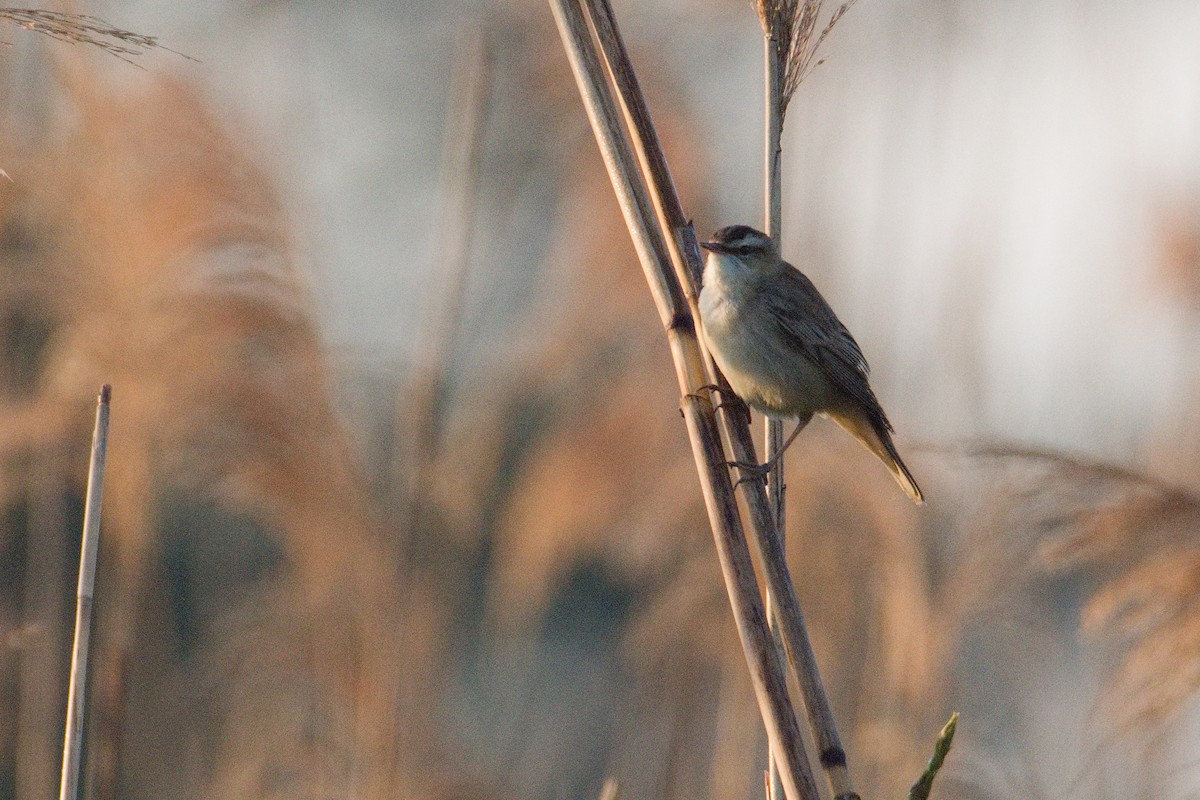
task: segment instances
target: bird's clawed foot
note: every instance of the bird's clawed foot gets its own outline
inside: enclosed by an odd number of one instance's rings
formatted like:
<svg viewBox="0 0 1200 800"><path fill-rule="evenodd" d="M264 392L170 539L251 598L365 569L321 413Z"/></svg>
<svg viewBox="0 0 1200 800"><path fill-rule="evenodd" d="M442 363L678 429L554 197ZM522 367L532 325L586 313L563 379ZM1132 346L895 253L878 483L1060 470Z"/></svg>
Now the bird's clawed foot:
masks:
<svg viewBox="0 0 1200 800"><path fill-rule="evenodd" d="M712 394L719 394L723 398L713 405L715 411L720 411L727 408L735 410L740 409L749 416L749 410L741 399L729 387L716 384L706 384L697 388L696 392L688 395L694 397L702 397L712 403Z"/></svg>
<svg viewBox="0 0 1200 800"><path fill-rule="evenodd" d="M713 393L721 394L723 391L722 387L716 384L706 384L697 388L695 392L691 393L685 396L692 397L706 400L711 403Z"/></svg>
<svg viewBox="0 0 1200 800"><path fill-rule="evenodd" d="M743 482L758 480L765 480L775 467L782 455L782 450L775 457L762 464L755 464L746 462L734 461L725 462L727 467L737 469L742 473L734 485L735 490Z"/></svg>
<svg viewBox="0 0 1200 800"><path fill-rule="evenodd" d="M788 448L811 419L811 414L800 419L796 427L772 458L760 465L745 462L733 461L726 462L726 466L730 468L737 468L742 474L734 485L735 490L743 482L750 480L764 480L776 467Z"/></svg>

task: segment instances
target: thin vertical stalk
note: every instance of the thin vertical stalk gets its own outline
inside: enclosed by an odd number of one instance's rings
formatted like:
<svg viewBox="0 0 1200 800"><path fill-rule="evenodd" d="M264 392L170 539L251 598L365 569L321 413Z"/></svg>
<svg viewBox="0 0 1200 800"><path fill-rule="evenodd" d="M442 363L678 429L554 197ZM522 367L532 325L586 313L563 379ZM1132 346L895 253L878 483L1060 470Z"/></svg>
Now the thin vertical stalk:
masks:
<svg viewBox="0 0 1200 800"><path fill-rule="evenodd" d="M440 187L442 193L432 249L434 261L427 315L415 346L413 375L407 392L400 393L396 409L397 440L393 448L393 486L406 488L396 504L410 516L401 534L411 536L417 529L419 516L425 505L432 465L441 437L443 400L460 324L469 270L471 239L478 196L480 154L490 86L490 59L487 41L477 28L470 28L457 47L456 69L447 116Z"/></svg>
<svg viewBox="0 0 1200 800"><path fill-rule="evenodd" d="M766 34L764 38L764 102L765 114L764 182L765 190L764 215L765 232L779 245L780 241L782 209L781 170L781 140L783 123L782 106L782 75L777 40L772 34Z"/></svg>
<svg viewBox="0 0 1200 800"><path fill-rule="evenodd" d="M819 797L787 691L786 678L773 648L758 587L729 476L713 407L702 387L709 381L691 310L667 252L669 246L657 220L655 208L611 92L579 0L549 0L589 119L654 299L669 342L681 392L682 409L731 606L771 748L780 763L781 777L788 800L807 800Z"/></svg>
<svg viewBox="0 0 1200 800"><path fill-rule="evenodd" d="M84 698L86 691L95 576L100 532L100 519L107 450L111 388L107 383L100 391L93 436L87 486L78 583L74 638L70 673L59 800L75 800L79 797L80 757L82 751Z"/></svg>
<svg viewBox="0 0 1200 800"><path fill-rule="evenodd" d="M760 474L742 471L738 487L749 511L751 540L764 571L765 582L774 600L787 656L798 677L819 754L837 798L847 800L856 796L849 784L845 755L820 674L781 542L775 532L774 520ZM608 0L587 0L599 41L628 121L631 135L645 173L652 199L666 232L676 276L695 318L701 259L694 231L685 214L642 92ZM722 390L724 410L720 418L736 462L759 463L744 406L740 404L709 357L704 358Z"/></svg>
<svg viewBox="0 0 1200 800"><path fill-rule="evenodd" d="M800 80L812 61L816 48L850 4L839 7L820 36L814 37L815 25L821 9L821 0L803 0L797 3L779 3L769 8L760 4L760 18L764 32L764 108L765 118L764 165L764 228L781 248L782 190L782 134L787 106ZM803 641L796 644L789 641L785 630L785 642L800 681L811 728L818 743L820 759L835 800L848 800L859 797L853 790L845 754L828 699L806 632ZM779 459L768 478L771 515L782 557L786 558L785 535L786 527L783 459ZM765 439L767 460L774 459L783 443L783 422L767 418ZM776 608L783 598L771 586L768 595L768 609L773 628L777 625ZM772 783L772 800L778 798Z"/></svg>
<svg viewBox="0 0 1200 800"><path fill-rule="evenodd" d="M776 38L768 33L764 37L764 107L765 111L764 184L764 229L778 247L782 246L780 238L782 209L781 184L781 138L782 126L780 61ZM774 521L775 531L781 546L786 553L786 538L784 466L783 459L778 459L768 477L769 498ZM783 426L780 420L768 416L765 421L765 454L768 462L777 457L783 446ZM769 756L767 789L770 800L779 800L781 791L777 766ZM769 624L778 642L780 637L773 594L768 589L766 602Z"/></svg>

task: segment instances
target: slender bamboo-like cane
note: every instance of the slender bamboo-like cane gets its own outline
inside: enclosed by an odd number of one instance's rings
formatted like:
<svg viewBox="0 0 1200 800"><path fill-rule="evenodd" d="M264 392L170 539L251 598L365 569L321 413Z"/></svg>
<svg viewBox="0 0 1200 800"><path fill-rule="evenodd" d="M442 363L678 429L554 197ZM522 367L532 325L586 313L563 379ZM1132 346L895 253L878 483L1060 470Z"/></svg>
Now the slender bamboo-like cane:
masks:
<svg viewBox="0 0 1200 800"><path fill-rule="evenodd" d="M822 765L826 768L834 796L843 800L856 797L849 783L845 754L819 672L782 544L775 532L774 521L761 478L752 472L742 474L739 486L750 515L750 531L779 620L787 655L798 677ZM700 254L693 228L684 213L639 84L619 32L608 0L588 0L599 41L629 121L630 128L661 222L667 231L674 269L694 316L700 276ZM712 369L724 388L722 421L733 452L733 460L743 463L759 463L744 410L717 371Z"/></svg>
<svg viewBox="0 0 1200 800"><path fill-rule="evenodd" d="M668 337L682 396L682 408L730 601L771 747L779 762L784 791L789 800L806 800L819 797L787 692L786 680L773 646L733 493L711 401L699 392L707 382L705 364L696 334L694 319L667 253L668 244L658 225L653 204L629 142L578 0L549 0L603 158Z"/></svg>
<svg viewBox="0 0 1200 800"><path fill-rule="evenodd" d="M780 62L776 39L768 32L764 39L764 106L765 110L764 185L764 229L775 242L777 248L781 246L782 193L781 188L781 144L782 124ZM782 547L786 551L784 462L779 458L768 476L768 487L776 534ZM768 463L777 457L783 445L783 426L780 420L767 417L765 424L765 453ZM770 800L779 800L781 792L777 766L768 753L768 775L767 792ZM768 623L778 639L779 635L774 595L768 590L767 597Z"/></svg>
<svg viewBox="0 0 1200 800"><path fill-rule="evenodd" d="M609 0L586 0L598 41L623 109L646 181L640 188L647 190L658 219L680 289L687 301L692 320L699 318L696 308L702 263L694 229L685 216L638 81L617 26ZM744 473L739 484L750 515L752 539L764 568L769 593L775 599L788 658L797 674L820 755L835 800L858 800L859 796L851 786L846 757L817 664L762 480L755 472ZM736 462L758 463L745 409L732 401L734 396L710 358L705 360L723 389L725 402L722 420ZM625 145L616 122L610 118L599 124L588 99L587 89L577 70L576 77L627 221L631 216L601 137L603 132L612 133L616 142ZM813 51L855 0L850 0L840 7L795 68L803 73L811 69ZM567 31L560 13L571 14L570 0L550 0L566 42ZM706 413L711 406L695 394L685 394L684 409L691 433L690 403L699 403ZM672 329L660 304L678 370L680 352L671 334L682 335L684 328ZM664 292L643 258L653 296L658 299ZM631 232L642 256L642 246L631 222ZM686 342L700 346L691 328ZM601 80L593 77L593 88L600 93ZM780 102L779 128L781 132L784 104ZM702 472L706 503L710 500ZM792 797L786 781L783 787L786 796ZM622 176L632 181L632 172L626 171ZM779 219L779 206L775 206L774 218ZM761 702L760 686L754 685ZM644 211L640 223L647 225ZM804 774L812 776L805 763ZM724 554L718 546L724 568Z"/></svg>
<svg viewBox="0 0 1200 800"><path fill-rule="evenodd" d="M89 468L77 593L74 640L72 653L59 800L76 800L79 796L80 770L83 730L83 710L87 676L96 565L100 530L100 518L107 449L111 387L105 384L99 395Z"/></svg>

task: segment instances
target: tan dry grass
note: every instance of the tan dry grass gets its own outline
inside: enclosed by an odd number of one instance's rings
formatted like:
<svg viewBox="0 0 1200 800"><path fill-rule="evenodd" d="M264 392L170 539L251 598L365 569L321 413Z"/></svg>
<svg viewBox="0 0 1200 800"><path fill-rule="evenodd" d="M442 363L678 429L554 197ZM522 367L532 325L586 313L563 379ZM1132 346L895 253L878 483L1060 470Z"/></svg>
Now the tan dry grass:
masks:
<svg viewBox="0 0 1200 800"><path fill-rule="evenodd" d="M25 453L63 444L84 448L89 398L102 380L115 385L104 533L116 562L100 583L105 600L100 639L119 649L135 646L130 702L131 751L156 752L151 742L175 724L201 725L169 738L161 758L219 741L210 759L169 774L197 796L260 796L274 773L293 777L269 792L315 791L378 797L412 781L405 768L436 750L429 709L411 705L414 717L398 718L398 681L428 679L429 636L419 633L419 606L403 646L397 637L395 579L359 470L332 404L331 377L315 327L309 289L291 251L286 223L269 181L182 79L127 70L118 84L69 62L62 67L74 122L41 157L38 180L21 183L46 225L32 268L4 259L10 285L36 301L50 332L33 390L11 399L0 415L0 449L11 474L18 474ZM227 520L241 518L278 547L282 563L266 597L231 592L206 621L207 666L189 671L171 664L172 622L144 604L149 596L164 602L160 557L172 508L219 507ZM137 726L147 719L138 701L171 688L200 694L208 705L152 719L163 728ZM254 554L225 529L198 521L187 528L239 571ZM397 766L397 731L424 745ZM148 773L128 768L124 779L145 789ZM156 697L170 710L182 700L170 692ZM410 684L403 688L411 700L429 693ZM237 691L250 692L256 704L237 703ZM328 745L307 741L316 725ZM273 737L270 749L249 746L266 735Z"/></svg>

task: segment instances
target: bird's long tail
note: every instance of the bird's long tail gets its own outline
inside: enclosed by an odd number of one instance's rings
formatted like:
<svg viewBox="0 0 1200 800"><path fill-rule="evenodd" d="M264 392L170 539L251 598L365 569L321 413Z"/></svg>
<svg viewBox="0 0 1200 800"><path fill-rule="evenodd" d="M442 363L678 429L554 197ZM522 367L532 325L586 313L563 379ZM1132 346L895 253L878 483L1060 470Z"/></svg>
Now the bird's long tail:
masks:
<svg viewBox="0 0 1200 800"><path fill-rule="evenodd" d="M902 460L892 441L891 435L887 429L878 429L867 419L832 413L828 415L857 439L882 461L908 496L917 504L923 504L924 500L923 495L913 476Z"/></svg>

